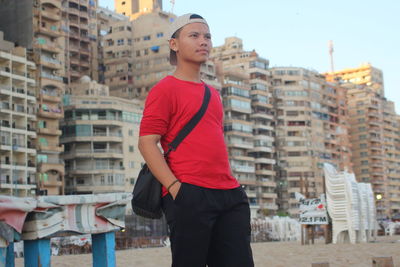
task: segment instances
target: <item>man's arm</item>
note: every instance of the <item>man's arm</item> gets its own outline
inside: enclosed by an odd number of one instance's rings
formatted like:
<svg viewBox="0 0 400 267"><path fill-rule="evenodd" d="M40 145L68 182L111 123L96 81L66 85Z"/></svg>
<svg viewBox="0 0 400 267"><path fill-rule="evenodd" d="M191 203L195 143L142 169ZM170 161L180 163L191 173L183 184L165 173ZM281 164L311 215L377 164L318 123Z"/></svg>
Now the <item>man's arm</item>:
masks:
<svg viewBox="0 0 400 267"><path fill-rule="evenodd" d="M160 182L163 186L167 188L177 179L170 169L165 160L163 155L160 150L157 144L158 144L162 136L158 135L148 135L139 137L139 142L138 146L141 153L149 168L153 174ZM181 186L180 182L177 182L168 189L174 200Z"/></svg>

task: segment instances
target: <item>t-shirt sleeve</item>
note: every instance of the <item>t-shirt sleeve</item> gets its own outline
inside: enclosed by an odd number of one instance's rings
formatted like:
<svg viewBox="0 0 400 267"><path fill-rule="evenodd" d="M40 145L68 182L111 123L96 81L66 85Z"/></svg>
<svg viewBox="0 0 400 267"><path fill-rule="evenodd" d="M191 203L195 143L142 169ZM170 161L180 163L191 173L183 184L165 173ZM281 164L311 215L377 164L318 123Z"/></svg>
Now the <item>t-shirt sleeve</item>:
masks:
<svg viewBox="0 0 400 267"><path fill-rule="evenodd" d="M158 87L154 87L149 93L146 99L143 115L140 125L140 129L139 136L152 135L156 134L163 136L167 131L171 116L171 102L167 96L162 88Z"/></svg>

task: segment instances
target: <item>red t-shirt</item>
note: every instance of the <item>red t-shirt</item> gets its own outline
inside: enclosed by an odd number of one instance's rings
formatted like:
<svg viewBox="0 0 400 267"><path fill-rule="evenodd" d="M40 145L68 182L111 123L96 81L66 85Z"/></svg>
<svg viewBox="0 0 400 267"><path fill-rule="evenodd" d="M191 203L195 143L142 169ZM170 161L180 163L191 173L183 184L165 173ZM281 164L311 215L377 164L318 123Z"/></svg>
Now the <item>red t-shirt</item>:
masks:
<svg viewBox="0 0 400 267"><path fill-rule="evenodd" d="M168 163L170 168L176 177L182 182L208 188L221 189L231 189L239 186L238 181L232 176L223 132L223 109L220 96L217 90L209 86L211 92L211 96L207 111L197 125L181 143L178 147L176 151L171 151L168 157ZM147 97L142 120L140 126L140 136L150 135L154 134L161 135L161 144L164 151L167 151L168 145L200 108L204 95L204 83L198 83L180 80L172 76L168 76L163 79L151 89ZM163 196L167 193L164 187Z"/></svg>

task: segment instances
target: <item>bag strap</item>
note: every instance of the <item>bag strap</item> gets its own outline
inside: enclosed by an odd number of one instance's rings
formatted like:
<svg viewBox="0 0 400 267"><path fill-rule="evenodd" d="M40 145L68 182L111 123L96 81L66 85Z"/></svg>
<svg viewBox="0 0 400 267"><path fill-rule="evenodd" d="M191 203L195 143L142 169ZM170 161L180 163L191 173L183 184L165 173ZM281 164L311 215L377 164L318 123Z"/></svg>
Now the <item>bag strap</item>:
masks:
<svg viewBox="0 0 400 267"><path fill-rule="evenodd" d="M164 155L166 158L171 151L175 151L179 145L184 139L194 128L199 122L205 113L207 109L211 95L210 89L204 83L205 91L203 100L202 105L195 115L192 118L180 131L173 141L172 142L168 144L169 149L168 150Z"/></svg>

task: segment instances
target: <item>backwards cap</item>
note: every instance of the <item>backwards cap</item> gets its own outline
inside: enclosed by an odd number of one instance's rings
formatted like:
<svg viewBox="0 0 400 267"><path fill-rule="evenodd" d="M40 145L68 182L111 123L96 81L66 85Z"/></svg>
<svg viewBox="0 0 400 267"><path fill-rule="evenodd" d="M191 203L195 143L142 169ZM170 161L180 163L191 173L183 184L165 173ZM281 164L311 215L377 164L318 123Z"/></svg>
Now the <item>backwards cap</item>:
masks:
<svg viewBox="0 0 400 267"><path fill-rule="evenodd" d="M173 22L170 27L168 38L168 40L175 38L175 33L183 27L189 24L194 23L203 23L207 25L208 25L205 19L204 19L199 15L191 13L190 13L183 15L176 18ZM177 63L177 59L176 52L172 50L170 50L170 64L172 65L176 65Z"/></svg>

